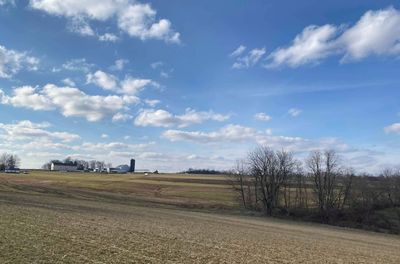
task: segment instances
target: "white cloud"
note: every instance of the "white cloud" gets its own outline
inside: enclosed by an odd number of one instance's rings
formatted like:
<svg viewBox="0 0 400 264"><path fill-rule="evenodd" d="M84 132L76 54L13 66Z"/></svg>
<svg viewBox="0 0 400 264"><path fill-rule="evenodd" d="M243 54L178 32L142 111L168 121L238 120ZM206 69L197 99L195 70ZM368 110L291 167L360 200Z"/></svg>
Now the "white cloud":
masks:
<svg viewBox="0 0 400 264"><path fill-rule="evenodd" d="M107 42L117 42L119 39L119 37L114 34L110 33L106 33L102 35L97 36L100 41Z"/></svg>
<svg viewBox="0 0 400 264"><path fill-rule="evenodd" d="M217 113L215 113L212 111L204 112L200 112L196 111L193 109L188 108L185 110L185 114L177 116L179 120L180 119L183 124L180 126L186 126L186 122L188 124L197 123L199 124L206 120L211 120L221 122L228 120L230 117L229 115L225 115Z"/></svg>
<svg viewBox="0 0 400 264"><path fill-rule="evenodd" d="M14 124L6 124L0 123L0 129L6 133L2 137L9 141L28 140L36 140L40 139L49 140L60 140L64 142L70 142L76 140L80 138L78 135L70 133L64 132L52 132L45 129L48 128L52 125L46 122L42 123L34 123L28 120L24 120Z"/></svg>
<svg viewBox="0 0 400 264"><path fill-rule="evenodd" d="M239 57L236 58L236 60L232 66L232 68L236 69L240 69L247 68L251 67L258 63L259 60L263 57L266 52L265 48L255 48L247 53L247 55Z"/></svg>
<svg viewBox="0 0 400 264"><path fill-rule="evenodd" d="M71 32L76 33L82 36L97 37L99 41L106 42L116 42L120 39L119 38L118 36L112 33L108 33L100 34L96 33L94 29L91 27L86 18L80 17L74 17L74 18L70 20L67 26L68 30Z"/></svg>
<svg viewBox="0 0 400 264"><path fill-rule="evenodd" d="M82 144L82 150L88 151L105 152L103 151L142 151L148 149L149 147L154 145L154 142L137 144L128 144L125 142L121 142L99 143L94 143L86 142ZM132 152L130 154L130 156L132 156Z"/></svg>
<svg viewBox="0 0 400 264"><path fill-rule="evenodd" d="M108 74L102 71L98 70L93 74L87 74L86 79L87 79L87 83L91 83L96 85L106 90L116 91L117 87L117 79L114 75Z"/></svg>
<svg viewBox="0 0 400 264"><path fill-rule="evenodd" d="M387 134L388 133L400 134L400 123L396 123L392 124L384 128L384 130Z"/></svg>
<svg viewBox="0 0 400 264"><path fill-rule="evenodd" d="M125 113L117 113L112 117L112 121L115 122L123 122L133 119L133 116Z"/></svg>
<svg viewBox="0 0 400 264"><path fill-rule="evenodd" d="M102 134L101 137L103 139L105 139L109 137L108 134Z"/></svg>
<svg viewBox="0 0 400 264"><path fill-rule="evenodd" d="M198 124L202 123L207 120L217 121L221 122L229 119L229 115L224 115L216 113L212 111L204 112L198 112L192 109L187 108L184 115L174 115L167 111L161 109L157 110L151 109L145 109L141 111L134 121L135 125L140 126L170 127L173 126L185 127L194 124Z"/></svg>
<svg viewBox="0 0 400 264"><path fill-rule="evenodd" d="M95 36L96 34L92 28L85 19L81 18L75 18L71 20L68 26L68 29L72 32L76 33L83 36Z"/></svg>
<svg viewBox="0 0 400 264"><path fill-rule="evenodd" d="M83 1L75 0L30 0L30 6L34 9L40 10L52 15L63 16L72 20L77 19L105 21L115 17L117 20L117 24L120 29L132 37L136 37L142 40L153 39L158 39L173 43L180 43L180 33L173 31L171 23L168 19L156 20L156 11L148 4L142 4L135 1L123 0L104 0L100 2L96 0L87 0Z"/></svg>
<svg viewBox="0 0 400 264"><path fill-rule="evenodd" d="M0 45L0 78L10 78L16 74L23 69L34 71L38 69L39 59L27 55L27 52L21 52L14 50L8 49Z"/></svg>
<svg viewBox="0 0 400 264"><path fill-rule="evenodd" d="M157 61L150 64L151 68L155 70L160 68L160 76L164 78L169 78L171 74L174 70L173 68L172 68L168 70L162 69L164 65L165 64L161 61Z"/></svg>
<svg viewBox="0 0 400 264"><path fill-rule="evenodd" d="M232 57L236 57L242 54L246 49L246 47L242 45L241 45L228 56Z"/></svg>
<svg viewBox="0 0 400 264"><path fill-rule="evenodd" d="M180 33L174 31L171 27L171 22L166 19L162 19L157 22L155 18L157 12L148 4L135 4L129 6L123 10L118 17L118 24L120 28L131 36L137 37L142 40L151 39L161 39L167 42L176 43L180 43Z"/></svg>
<svg viewBox="0 0 400 264"><path fill-rule="evenodd" d="M231 144L232 142L241 143L247 146L257 144L267 145L268 146L275 149L284 149L298 153L306 153L313 150L330 149L335 149L342 152L349 150L349 146L341 142L335 138L325 138L317 140L311 140L299 137L273 135L271 130L269 129L263 131L248 127L232 124L230 124L223 127L218 130L209 132L197 131L167 130L161 136L173 142L180 141L187 141L202 144L212 144L217 148L222 149L225 145L229 148L236 144Z"/></svg>
<svg viewBox="0 0 400 264"><path fill-rule="evenodd" d="M123 96L124 97L116 96L94 96L88 95L76 88L64 87L59 87L50 84L43 87L44 92L60 110L63 115L67 117L73 116L86 118L89 121L98 121L106 116L111 115L125 108L129 104L133 103L138 100L135 98Z"/></svg>
<svg viewBox="0 0 400 264"><path fill-rule="evenodd" d="M171 75L167 72L162 70L160 73L160 76L164 78L169 78L170 76Z"/></svg>
<svg viewBox="0 0 400 264"><path fill-rule="evenodd" d="M302 112L302 110L300 110L302 109L292 108L288 110L288 114L292 116L292 117L296 117L300 115Z"/></svg>
<svg viewBox="0 0 400 264"><path fill-rule="evenodd" d="M37 92L37 88L29 86L24 86L13 89L13 96L6 96L0 89L0 94L3 94L0 102L3 104L7 104L12 105L16 107L27 107L34 110L49 110L54 109L54 105L51 100L51 99L42 93Z"/></svg>
<svg viewBox="0 0 400 264"><path fill-rule="evenodd" d="M268 57L269 61L266 66L270 68L282 66L297 67L306 64L315 64L328 57L334 55L343 55L341 62L347 62L361 59L373 55L379 56L384 55L391 55L396 56L400 54L400 11L392 7L384 9L367 11L352 27L330 25L316 26L312 25L305 28L302 33L296 36L292 44L288 47L279 48L272 52Z"/></svg>
<svg viewBox="0 0 400 264"><path fill-rule="evenodd" d="M123 70L126 64L129 63L129 60L123 59L119 59L115 61L114 65L110 66L111 70L115 70L118 71Z"/></svg>
<svg viewBox="0 0 400 264"><path fill-rule="evenodd" d="M162 101L156 99L152 100L148 99L145 99L144 102L151 107L154 107Z"/></svg>
<svg viewBox="0 0 400 264"><path fill-rule="evenodd" d="M146 109L141 111L134 121L135 125L140 126L147 126L166 127L171 126L179 122L172 114L164 110L163 110Z"/></svg>
<svg viewBox="0 0 400 264"><path fill-rule="evenodd" d="M121 92L125 94L135 95L142 90L147 86L151 85L159 88L159 84L149 79L142 79L130 77L128 75L121 83Z"/></svg>
<svg viewBox="0 0 400 264"><path fill-rule="evenodd" d="M325 25L320 27L316 26L309 26L304 29L303 32L296 36L291 46L284 48L279 48L273 52L268 56L271 61L266 67L277 67L283 65L287 65L291 67L297 67L297 66L309 63L315 63L332 54L335 50L336 44L331 40L336 36L338 29L332 25Z"/></svg>
<svg viewBox="0 0 400 264"><path fill-rule="evenodd" d="M63 68L70 71L76 71L89 72L90 70L94 65L90 63L87 62L85 58L80 58L78 59L73 59L69 60L62 65Z"/></svg>
<svg viewBox="0 0 400 264"><path fill-rule="evenodd" d="M154 62L149 65L154 69L156 69L162 66L163 66L163 62L161 61L156 61L158 62Z"/></svg>
<svg viewBox="0 0 400 264"><path fill-rule="evenodd" d="M400 12L392 7L383 10L371 11L366 12L355 25L344 32L338 40L338 44L345 46L345 54L343 59L344 61L361 59L371 55L396 55L400 54Z"/></svg>
<svg viewBox="0 0 400 264"><path fill-rule="evenodd" d="M105 90L113 91L117 93L129 95L135 95L137 94L148 86L160 87L158 83L149 79L145 79L135 78L130 76L126 76L124 80L120 81L113 75L106 73L102 71L98 70L94 74L90 73L86 75L87 83L95 84Z"/></svg>
<svg viewBox="0 0 400 264"><path fill-rule="evenodd" d="M8 104L18 107L22 107L37 110L45 110L58 109L65 117L81 117L85 118L89 121L98 121L107 116L111 116L123 110L127 109L129 105L138 103L139 99L134 96L121 96L111 95L107 96L89 95L85 93L77 88L69 87L59 87L53 84L48 84L39 91L35 88L27 86L15 89L13 96L8 96L1 92L1 103Z"/></svg>
<svg viewBox="0 0 400 264"><path fill-rule="evenodd" d="M260 112L261 113L256 113L254 116L255 119L261 121L267 121L271 120L271 116L267 115L266 113Z"/></svg>
<svg viewBox="0 0 400 264"><path fill-rule="evenodd" d="M62 80L62 83L68 86L72 86L72 87L76 86L76 84L73 80L69 78L66 78Z"/></svg>
<svg viewBox="0 0 400 264"><path fill-rule="evenodd" d="M231 124L224 127L217 131L213 132L209 132L191 131L192 132L177 130L168 130L163 133L162 136L172 141L179 141L183 140L203 143L225 141L241 141L251 139L255 139L258 133L255 129L238 125Z"/></svg>
<svg viewBox="0 0 400 264"><path fill-rule="evenodd" d="M72 18L81 17L86 17L92 19L101 20L105 20L111 18L117 11L117 9L121 6L117 3L125 3L129 1L108 0L104 0L100 3L95 0L87 0L83 1L75 0L30 0L30 4L33 9L41 10L53 15L64 16Z"/></svg>

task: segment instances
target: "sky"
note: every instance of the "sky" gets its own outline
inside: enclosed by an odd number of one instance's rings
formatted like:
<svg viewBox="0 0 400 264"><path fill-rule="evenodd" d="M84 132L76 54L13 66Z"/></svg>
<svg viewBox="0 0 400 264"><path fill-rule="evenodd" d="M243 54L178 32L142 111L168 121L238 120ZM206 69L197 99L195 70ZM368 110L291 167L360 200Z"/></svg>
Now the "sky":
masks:
<svg viewBox="0 0 400 264"><path fill-rule="evenodd" d="M397 1L281 1L254 0L250 1L202 1L68 0L0 0L0 151L18 154L23 168L39 168L48 160L69 157L88 160L95 159L110 162L114 165L127 164L134 157L138 168L169 172L185 170L189 168L231 169L237 159L243 158L258 145L291 151L300 159L306 158L312 150L334 149L339 153L344 163L360 172L378 172L384 168L399 165L400 149L400 59L400 6Z"/></svg>

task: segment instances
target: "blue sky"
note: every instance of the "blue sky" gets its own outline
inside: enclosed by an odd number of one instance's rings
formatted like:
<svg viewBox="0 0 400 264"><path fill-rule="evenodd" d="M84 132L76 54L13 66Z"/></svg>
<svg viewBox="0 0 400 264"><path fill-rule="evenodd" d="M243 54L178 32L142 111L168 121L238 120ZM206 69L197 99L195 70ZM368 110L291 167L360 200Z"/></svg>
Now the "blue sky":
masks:
<svg viewBox="0 0 400 264"><path fill-rule="evenodd" d="M396 1L229 1L149 1L109 0L102 1L52 0L0 1L0 150L16 153L21 157L23 167L38 168L48 159L69 157L106 160L116 165L126 163L130 157L136 157L139 168L166 171L184 170L190 167L224 169L232 167L235 160L242 157L257 144L265 144L277 149L286 148L303 159L311 150L332 148L338 151L349 165L360 171L378 171L387 166L395 166L400 153L399 59L400 51L400 7Z"/></svg>

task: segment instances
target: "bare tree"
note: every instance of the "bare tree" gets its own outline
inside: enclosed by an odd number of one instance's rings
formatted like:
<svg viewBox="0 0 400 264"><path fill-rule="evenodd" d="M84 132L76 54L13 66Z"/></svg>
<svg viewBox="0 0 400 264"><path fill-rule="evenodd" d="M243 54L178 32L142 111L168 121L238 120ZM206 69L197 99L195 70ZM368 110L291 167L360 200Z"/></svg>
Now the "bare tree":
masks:
<svg viewBox="0 0 400 264"><path fill-rule="evenodd" d="M16 155L15 154L3 153L0 157L0 169L3 170L8 169L12 169L17 168L20 164L20 158Z"/></svg>
<svg viewBox="0 0 400 264"><path fill-rule="evenodd" d="M344 173L344 172L340 165L339 157L334 150L327 150L323 152L317 151L312 153L306 162L314 182L314 191L317 197L317 203L320 213L324 220L329 220L331 214L335 210L342 210L349 194L353 177L353 172Z"/></svg>
<svg viewBox="0 0 400 264"><path fill-rule="evenodd" d="M388 203L391 207L400 206L400 169L389 168L385 168L381 175L383 178L384 183L383 190Z"/></svg>
<svg viewBox="0 0 400 264"><path fill-rule="evenodd" d="M104 161L96 161L95 164L95 168L99 170L99 172L102 172L103 170L106 166Z"/></svg>
<svg viewBox="0 0 400 264"><path fill-rule="evenodd" d="M245 183L246 179L245 178L247 174L247 170L246 168L245 161L243 160L237 160L234 168L231 174L231 183L234 189L234 190L239 192L240 199L242 202L244 207L246 208L248 207L246 195L246 190Z"/></svg>
<svg viewBox="0 0 400 264"><path fill-rule="evenodd" d="M8 157L9 154L7 153L2 153L0 156L0 171L4 171L6 169L6 165Z"/></svg>
<svg viewBox="0 0 400 264"><path fill-rule="evenodd" d="M96 161L95 160L91 160L90 162L89 160L89 168L93 170L96 168Z"/></svg>
<svg viewBox="0 0 400 264"><path fill-rule="evenodd" d="M254 151L250 152L248 157L249 163L250 174L254 177L257 184L256 191L260 190L264 209L268 215L272 215L273 209L277 207L279 202L279 193L283 183L287 180L289 175L292 174L295 167L295 162L292 154L283 150L276 152L266 146L259 146Z"/></svg>

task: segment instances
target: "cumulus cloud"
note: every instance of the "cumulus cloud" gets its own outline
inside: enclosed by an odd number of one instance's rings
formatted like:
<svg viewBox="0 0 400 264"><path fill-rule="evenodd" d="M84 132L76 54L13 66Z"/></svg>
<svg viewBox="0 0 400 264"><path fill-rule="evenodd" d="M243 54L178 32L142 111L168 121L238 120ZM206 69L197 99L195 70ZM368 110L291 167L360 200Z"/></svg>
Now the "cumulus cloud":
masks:
<svg viewBox="0 0 400 264"><path fill-rule="evenodd" d="M175 115L165 110L161 109L156 110L154 109L145 109L141 111L134 121L135 125L140 126L170 127L172 126L185 127L194 124L198 124L202 123L207 120L217 121L221 122L229 119L229 115L224 115L216 113L212 111L204 112L199 112L192 109L188 108L183 115Z"/></svg>
<svg viewBox="0 0 400 264"><path fill-rule="evenodd" d="M98 39L103 42L116 42L120 39L119 38L117 35L110 33L104 33L106 34L98 35Z"/></svg>
<svg viewBox="0 0 400 264"><path fill-rule="evenodd" d="M347 62L361 59L373 55L379 56L384 55L388 56L392 55L396 56L400 54L400 11L392 7L384 9L367 11L353 26L336 25L310 26L306 27L300 34L296 36L291 45L278 48L268 56L268 62L265 66L270 68L283 66L296 67L307 64L315 64L328 57L334 55L342 55L341 62Z"/></svg>
<svg viewBox="0 0 400 264"><path fill-rule="evenodd" d="M123 59L117 59L114 64L109 68L112 70L118 71L123 70L126 64L129 63L129 60Z"/></svg>
<svg viewBox="0 0 400 264"><path fill-rule="evenodd" d="M6 96L0 89L0 94L4 94L1 97L1 104L7 104L12 105L16 107L27 107L34 110L50 110L55 108L54 104L52 103L51 99L44 94L38 91L37 87L25 86L14 88L12 96Z"/></svg>
<svg viewBox="0 0 400 264"><path fill-rule="evenodd" d="M149 99L145 99L144 102L151 107L154 107L162 101L155 99L151 100Z"/></svg>
<svg viewBox="0 0 400 264"><path fill-rule="evenodd" d="M2 104L9 104L18 107L22 107L35 110L47 110L56 109L61 112L61 114L67 117L81 117L85 118L89 121L98 121L107 116L111 116L123 110L127 109L129 105L138 103L139 101L138 97L125 95L123 96L110 95L106 96L89 95L78 89L73 87L59 87L53 84L47 84L40 90L33 87L27 86L14 89L13 95L9 96L5 95L3 91L0 94Z"/></svg>
<svg viewBox="0 0 400 264"><path fill-rule="evenodd" d="M82 36L97 37L98 40L102 42L116 42L120 39L119 38L118 36L112 33L109 33L99 34L94 30L86 19L82 17L74 17L74 18L70 20L67 26L68 30L71 32L76 33Z"/></svg>
<svg viewBox="0 0 400 264"><path fill-rule="evenodd" d="M338 29L332 25L325 25L320 27L316 26L308 26L295 38L291 46L283 48L279 48L271 53L269 56L271 63L266 66L268 67L275 67L283 65L287 65L293 67L309 63L315 63L335 52L336 44L331 40L336 36Z"/></svg>
<svg viewBox="0 0 400 264"><path fill-rule="evenodd" d="M66 78L62 80L62 83L68 86L76 86L75 82L71 79L70 78Z"/></svg>
<svg viewBox="0 0 400 264"><path fill-rule="evenodd" d="M129 114L123 113L117 113L112 117L112 121L115 122L123 122L133 119L133 116Z"/></svg>
<svg viewBox="0 0 400 264"><path fill-rule="evenodd" d="M116 17L118 27L130 36L139 38L140 40L155 39L164 40L165 42L180 43L180 33L173 30L171 22L167 19L156 19L157 12L152 8L150 4L143 4L135 1L123 0L104 0L100 2L95 0L88 0L84 1L74 0L30 0L30 5L33 9L40 10L52 15L63 16L73 21L77 19L85 21L91 20L102 21L106 21Z"/></svg>
<svg viewBox="0 0 400 264"><path fill-rule="evenodd" d="M400 123L395 123L385 127L384 130L387 134L388 133L400 134Z"/></svg>
<svg viewBox="0 0 400 264"><path fill-rule="evenodd" d="M133 95L137 94L148 86L159 87L158 83L149 79L145 79L135 78L130 76L126 76L124 80L119 81L117 77L111 74L99 70L94 73L90 73L86 75L87 83L89 84L93 84L105 90L113 91L122 94Z"/></svg>
<svg viewBox="0 0 400 264"><path fill-rule="evenodd" d="M72 32L76 33L82 36L95 36L96 34L92 28L85 19L79 18L78 17L71 20L68 26L68 29Z"/></svg>
<svg viewBox="0 0 400 264"><path fill-rule="evenodd" d="M28 140L36 140L40 139L51 140L60 140L64 142L70 142L78 139L81 137L78 135L66 132L53 132L46 130L48 128L52 125L46 122L40 123L34 123L28 120L24 120L14 124L6 124L0 123L0 129L6 133L0 136L9 141Z"/></svg>
<svg viewBox="0 0 400 264"><path fill-rule="evenodd" d="M27 52L20 52L15 50L9 49L5 47L0 45L0 78L7 78L7 79L12 77L20 71L24 69L27 70L34 71L38 69L39 59L28 55Z"/></svg>
<svg viewBox="0 0 400 264"><path fill-rule="evenodd" d="M292 108L288 110L288 114L293 117L295 117L299 116L302 112L302 110L297 108Z"/></svg>
<svg viewBox="0 0 400 264"><path fill-rule="evenodd" d="M159 87L159 85L157 82L153 81L150 79L144 79L129 77L128 75L121 83L121 88L120 92L126 94L134 95L136 94L145 88L145 87L150 85L155 87Z"/></svg>
<svg viewBox="0 0 400 264"><path fill-rule="evenodd" d="M267 115L266 113L260 112L261 113L256 113L254 116L255 119L261 121L267 121L271 120L271 116Z"/></svg>
<svg viewBox="0 0 400 264"><path fill-rule="evenodd" d="M166 19L162 19L156 22L156 11L148 4L135 4L129 6L120 12L118 19L118 25L120 28L131 36L137 37L142 40L151 39L161 39L167 42L176 43L180 43L180 33L174 31L170 21Z"/></svg>
<svg viewBox="0 0 400 264"><path fill-rule="evenodd" d="M244 56L240 56L236 55L236 60L232 66L232 68L237 69L249 68L253 66L259 62L266 52L265 48L256 48L252 50L251 50ZM237 50L232 53L241 54L242 54L244 50L243 48L243 50L239 50L240 52ZM237 48L240 49L240 48L241 47Z"/></svg>
<svg viewBox="0 0 400 264"><path fill-rule="evenodd" d="M344 32L338 40L339 45L345 46L345 54L343 58L344 61L361 59L371 55L400 55L400 11L392 7L383 10L371 11L366 12L355 25Z"/></svg>
<svg viewBox="0 0 400 264"><path fill-rule="evenodd" d="M93 74L90 73L86 75L87 83L91 83L96 85L106 90L116 91L117 87L117 79L114 75L108 74L102 71L98 70Z"/></svg>

